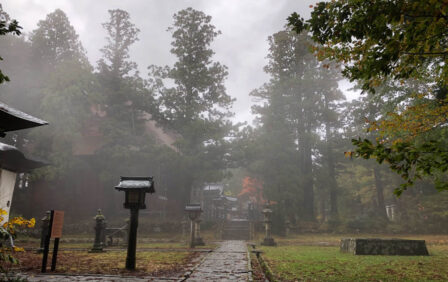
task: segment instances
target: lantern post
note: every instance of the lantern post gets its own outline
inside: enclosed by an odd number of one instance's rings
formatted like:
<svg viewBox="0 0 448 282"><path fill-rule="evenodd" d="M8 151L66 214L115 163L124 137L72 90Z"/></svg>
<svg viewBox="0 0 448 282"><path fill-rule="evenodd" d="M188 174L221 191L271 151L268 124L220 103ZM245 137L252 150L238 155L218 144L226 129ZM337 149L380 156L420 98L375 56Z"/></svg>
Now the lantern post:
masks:
<svg viewBox="0 0 448 282"><path fill-rule="evenodd" d="M184 208L187 213L191 221L190 238L190 245L189 243L190 248L194 248L197 244L196 239L196 229L197 231L196 225L202 211L201 206L198 204L189 204Z"/></svg>
<svg viewBox="0 0 448 282"><path fill-rule="evenodd" d="M120 183L114 188L125 193L125 197L124 208L130 209L130 225L128 239L128 244L126 262L126 269L131 270L135 270L136 258L137 229L138 225L138 215L139 209L146 209L145 200L145 193L155 193L153 177L125 177L121 176Z"/></svg>

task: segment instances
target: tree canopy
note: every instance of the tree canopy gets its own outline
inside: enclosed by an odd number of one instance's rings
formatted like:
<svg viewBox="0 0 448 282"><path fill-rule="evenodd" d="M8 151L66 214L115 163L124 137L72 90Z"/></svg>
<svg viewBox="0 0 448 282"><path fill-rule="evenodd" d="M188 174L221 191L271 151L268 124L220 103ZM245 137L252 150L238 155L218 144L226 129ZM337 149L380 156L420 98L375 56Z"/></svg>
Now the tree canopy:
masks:
<svg viewBox="0 0 448 282"><path fill-rule="evenodd" d="M384 161L406 181L395 191L398 195L418 179L426 175L436 177L436 188L444 189L448 187L440 174L448 171L448 159L445 155L446 140L443 138L448 116L448 110L446 98L448 79L448 38L447 33L448 23L447 19L448 2L439 0L425 1L398 0L394 1L380 0L371 1L349 0L319 2L313 9L310 19L306 21L295 12L288 19L289 23L297 32L308 31L317 45L313 48L319 59L328 59L343 64L343 75L352 81L360 83L363 90L372 93L388 81L399 85L421 81L420 87L415 87L410 95L402 98L392 111L379 122L374 121L370 130L378 130L380 134L376 141L356 139L352 142L358 147L351 155L367 158L375 158L380 164ZM403 95L396 91L395 97Z"/></svg>
<svg viewBox="0 0 448 282"><path fill-rule="evenodd" d="M397 0L393 1L385 0L366 1L358 0L340 0L342 1L320 2L314 7L309 20L305 21L295 12L287 19L297 32L301 32L305 29L309 30L314 41L322 45L316 49L319 57L338 61L344 64L343 74L351 80L363 80L363 89L372 91L383 82L385 77L390 77L396 80L400 80L413 78L418 79L429 74L436 83L435 90L440 84L445 85L448 79L447 50L448 5L447 1L435 0L428 1L422 0Z"/></svg>
<svg viewBox="0 0 448 282"><path fill-rule="evenodd" d="M1 3L0 5L0 36L11 34L19 35L21 34L20 30L21 28L16 20L11 20L9 16L3 9ZM9 81L9 77L6 75L0 70L0 84L6 81ZM3 60L2 56L1 58L0 56L0 61Z"/></svg>
<svg viewBox="0 0 448 282"><path fill-rule="evenodd" d="M49 63L53 66L61 62L66 61L77 60L83 63L88 64L86 53L73 26L71 25L67 16L62 10L56 9L55 11L47 15L46 19L39 21L37 29L32 32L30 39L34 52L36 52L35 57L41 61L45 61L45 64Z"/></svg>

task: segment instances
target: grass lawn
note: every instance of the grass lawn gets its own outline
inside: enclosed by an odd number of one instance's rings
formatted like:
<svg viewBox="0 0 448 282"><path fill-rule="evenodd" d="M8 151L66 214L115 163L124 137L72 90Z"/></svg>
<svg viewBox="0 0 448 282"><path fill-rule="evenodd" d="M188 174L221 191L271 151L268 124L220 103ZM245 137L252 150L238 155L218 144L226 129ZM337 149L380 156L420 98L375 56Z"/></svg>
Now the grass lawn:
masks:
<svg viewBox="0 0 448 282"><path fill-rule="evenodd" d="M316 237L308 235L298 238L278 240L279 247L260 247L264 252L263 257L271 269L275 277L280 281L399 281L407 280L420 281L443 280L448 282L448 236L413 236L417 239L426 239L430 256L357 256L340 252L338 246L334 246L335 236L318 235L318 240L304 237ZM411 238L408 236L397 236L401 238ZM328 246L318 244L328 242ZM379 236L360 236L355 237L375 237ZM384 239L392 236L383 236ZM352 236L339 236L339 238L344 237Z"/></svg>
<svg viewBox="0 0 448 282"><path fill-rule="evenodd" d="M126 251L114 251L102 253L88 253L85 251L59 251L56 273L85 274L101 274L124 275L147 276L165 276L176 275L185 268L197 254L189 252L163 252L147 251L137 252L136 271L132 272L125 271L125 265ZM42 259L42 254L36 254L32 252L18 252L13 255L20 260L20 264L9 266L13 270L18 270L30 273L39 273ZM51 265L51 251L48 260L48 272Z"/></svg>

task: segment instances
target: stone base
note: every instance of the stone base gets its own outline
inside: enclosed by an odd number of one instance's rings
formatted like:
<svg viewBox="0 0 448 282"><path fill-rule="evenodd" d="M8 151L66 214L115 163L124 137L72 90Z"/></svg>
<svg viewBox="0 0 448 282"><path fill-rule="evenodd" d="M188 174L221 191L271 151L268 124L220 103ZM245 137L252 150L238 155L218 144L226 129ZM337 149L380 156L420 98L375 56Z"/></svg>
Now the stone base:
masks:
<svg viewBox="0 0 448 282"><path fill-rule="evenodd" d="M107 252L101 248L93 248L88 251L90 253L100 253Z"/></svg>
<svg viewBox="0 0 448 282"><path fill-rule="evenodd" d="M202 238L200 236L199 238L195 238L194 245L197 246L204 246L205 244Z"/></svg>
<svg viewBox="0 0 448 282"><path fill-rule="evenodd" d="M261 243L261 245L266 246L275 246L277 245L273 238L264 238L264 239Z"/></svg>
<svg viewBox="0 0 448 282"><path fill-rule="evenodd" d="M429 255L427 250L426 245L424 240L416 240L394 239L364 239L347 238L341 239L340 250L341 252L350 253L357 255L386 255L421 256L425 256Z"/></svg>

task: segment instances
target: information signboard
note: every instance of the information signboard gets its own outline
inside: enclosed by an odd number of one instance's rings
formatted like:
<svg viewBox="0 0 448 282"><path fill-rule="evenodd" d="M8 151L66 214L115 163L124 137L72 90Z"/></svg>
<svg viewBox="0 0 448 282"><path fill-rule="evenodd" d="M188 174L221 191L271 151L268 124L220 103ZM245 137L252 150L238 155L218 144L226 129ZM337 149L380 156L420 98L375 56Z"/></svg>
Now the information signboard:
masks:
<svg viewBox="0 0 448 282"><path fill-rule="evenodd" d="M64 217L64 211L60 211L54 210L53 216L52 220L53 219L51 227L51 238L60 238L62 237L62 233Z"/></svg>

